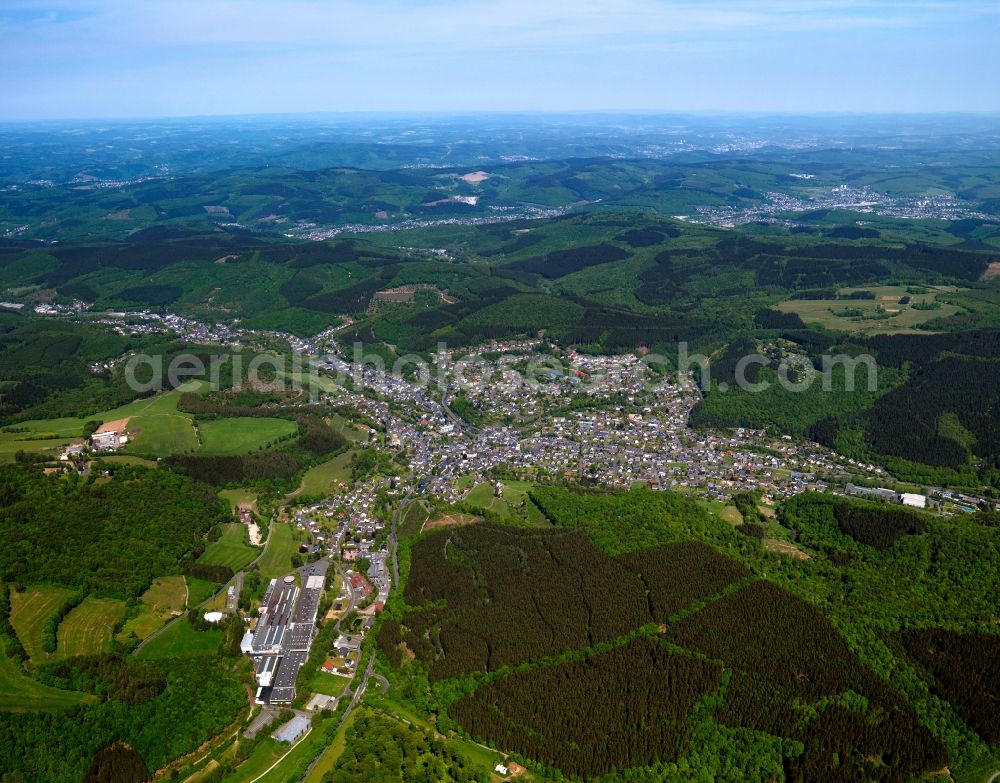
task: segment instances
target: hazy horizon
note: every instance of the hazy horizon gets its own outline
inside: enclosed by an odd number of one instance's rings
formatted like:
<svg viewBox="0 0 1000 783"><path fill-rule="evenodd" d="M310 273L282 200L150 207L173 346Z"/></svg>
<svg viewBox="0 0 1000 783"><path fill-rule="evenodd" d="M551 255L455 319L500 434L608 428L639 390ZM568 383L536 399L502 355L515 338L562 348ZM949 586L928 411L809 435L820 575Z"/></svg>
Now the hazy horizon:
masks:
<svg viewBox="0 0 1000 783"><path fill-rule="evenodd" d="M626 0L613 4L503 0L487 6L446 0L408 3L392 0L363 4L317 0L271 3L115 2L111 0L9 0L0 12L0 121L147 119L316 114L702 114L809 115L994 114L1000 111L1000 93L994 88L1000 57L993 43L1000 28L1000 5L977 0L880 2L817 0L711 0L699 3L675 0Z"/></svg>

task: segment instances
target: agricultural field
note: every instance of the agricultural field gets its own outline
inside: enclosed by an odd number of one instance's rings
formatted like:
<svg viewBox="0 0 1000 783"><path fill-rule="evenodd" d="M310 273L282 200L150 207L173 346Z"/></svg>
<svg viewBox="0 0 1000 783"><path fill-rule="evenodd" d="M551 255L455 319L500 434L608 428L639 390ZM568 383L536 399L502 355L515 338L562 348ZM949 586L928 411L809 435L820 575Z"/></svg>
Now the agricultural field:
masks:
<svg viewBox="0 0 1000 783"><path fill-rule="evenodd" d="M247 527L241 523L230 523L223 526L223 532L220 539L209 543L199 560L200 563L208 565L221 565L231 567L234 572L241 570L249 564L260 552L259 548L251 546L247 541Z"/></svg>
<svg viewBox="0 0 1000 783"><path fill-rule="evenodd" d="M188 590L188 607L195 607L207 599L219 590L219 585L210 581L193 577L186 577L186 581Z"/></svg>
<svg viewBox="0 0 1000 783"><path fill-rule="evenodd" d="M19 665L0 650L0 712L47 711L67 708L80 704L96 701L95 697L78 692L53 688L38 682L27 675Z"/></svg>
<svg viewBox="0 0 1000 783"><path fill-rule="evenodd" d="M185 577L180 575L156 578L149 589L140 597L141 609L139 613L127 621L118 637L125 638L134 633L138 639L146 638L173 616L184 611L188 594Z"/></svg>
<svg viewBox="0 0 1000 783"><path fill-rule="evenodd" d="M241 488L239 489L228 489L220 490L218 494L222 498L227 500L235 513L241 508L248 507L255 511L258 497L257 491L249 488Z"/></svg>
<svg viewBox="0 0 1000 783"><path fill-rule="evenodd" d="M172 454L197 451L200 446L197 430L190 416L177 412L167 413L144 414L131 419L128 424L129 432L133 434L124 450L140 455L151 457L163 457Z"/></svg>
<svg viewBox="0 0 1000 783"><path fill-rule="evenodd" d="M286 574L292 568L291 561L292 555L297 553L302 538L291 523L276 523L271 526L270 539L267 543L267 548L265 553L258 564L261 575L268 579Z"/></svg>
<svg viewBox="0 0 1000 783"><path fill-rule="evenodd" d="M354 453L353 451L347 451L327 461L311 467L304 473L298 489L290 497L301 495L307 496L329 494L333 486L340 482L349 483L351 478L351 459Z"/></svg>
<svg viewBox="0 0 1000 783"><path fill-rule="evenodd" d="M958 306L937 301L940 294L953 294L962 290L953 286L916 289L927 293L909 294L906 286L871 286L840 289L837 299L790 299L775 305L775 309L787 313L795 313L808 325L815 324L825 329L869 335L903 333L925 333L915 328L931 320L954 316L963 311ZM845 298L854 291L868 291L874 298L866 299ZM899 302L907 296L910 301L906 303Z"/></svg>
<svg viewBox="0 0 1000 783"><path fill-rule="evenodd" d="M11 623L33 663L44 662L52 656L43 650L43 634L46 621L59 610L75 591L65 588L43 585L29 587L23 592L11 591Z"/></svg>
<svg viewBox="0 0 1000 783"><path fill-rule="evenodd" d="M81 604L70 611L60 624L57 633L57 646L56 657L60 658L101 653L111 644L113 628L126 611L124 601L113 599L95 598L89 595Z"/></svg>
<svg viewBox="0 0 1000 783"><path fill-rule="evenodd" d="M215 628L203 631L197 630L185 619L176 622L136 653L138 659L151 660L198 655L216 655L224 633Z"/></svg>
<svg viewBox="0 0 1000 783"><path fill-rule="evenodd" d="M272 418L249 418L231 417L198 422L197 429L202 444L197 453L208 456L224 456L244 454L264 447L282 437L294 434L298 428L294 421Z"/></svg>
<svg viewBox="0 0 1000 783"><path fill-rule="evenodd" d="M32 439L22 433L15 436L11 433L0 432L0 462L14 462L17 453L22 451L29 454L43 455L49 458L56 458L61 452L62 448L74 439L70 437L61 437L49 439Z"/></svg>

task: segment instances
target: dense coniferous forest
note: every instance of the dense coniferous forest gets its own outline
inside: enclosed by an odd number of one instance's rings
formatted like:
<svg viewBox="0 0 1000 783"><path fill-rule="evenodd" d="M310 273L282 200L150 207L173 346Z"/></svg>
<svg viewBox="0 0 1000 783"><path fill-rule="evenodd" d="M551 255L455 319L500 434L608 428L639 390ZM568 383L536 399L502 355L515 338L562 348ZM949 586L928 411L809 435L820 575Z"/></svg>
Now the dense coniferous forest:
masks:
<svg viewBox="0 0 1000 783"><path fill-rule="evenodd" d="M691 731L687 718L696 701L718 687L721 668L712 662L673 652L654 639L643 637L603 654L576 661L535 668L490 682L451 706L448 711L474 736L539 760L566 773L586 778L607 772L677 759L686 750Z"/></svg>
<svg viewBox="0 0 1000 783"><path fill-rule="evenodd" d="M104 595L126 598L139 596L156 576L179 572L179 558L198 547L205 533L216 524L232 519L228 507L207 487L167 471L119 465L111 479L43 474L39 467L5 466L0 468L0 533L6 545L0 549L0 576L7 582L50 582Z"/></svg>
<svg viewBox="0 0 1000 783"><path fill-rule="evenodd" d="M925 628L900 632L899 637L906 651L922 668L934 693L952 704L966 722L986 741L995 745L1000 743L1000 711L996 708L1000 702L1000 635L983 633L957 633L944 629Z"/></svg>
<svg viewBox="0 0 1000 783"><path fill-rule="evenodd" d="M742 566L700 543L670 544L614 558L597 549L582 531L538 532L479 524L457 530L441 531L420 540L413 548L411 568L405 591L407 603L414 608L406 613L401 624L385 624L378 637L384 651L398 661L402 641L428 665L432 681L477 671L489 671L607 642L624 636L649 623L662 621L698 600L713 595L749 573Z"/></svg>
<svg viewBox="0 0 1000 783"><path fill-rule="evenodd" d="M941 519L880 502L806 493L783 502L776 520L759 521L770 536L777 521L811 559L793 562L780 555L768 555L757 542L726 524L698 513L672 494L635 490L629 493L544 485L532 490L556 531L528 532L479 524L419 536L409 549L406 600L410 608L398 614L395 609L379 630L378 641L392 667L400 667L404 689L442 719L448 715L475 736L535 759L545 767L605 763L621 749L559 742L570 733L568 714L549 707L519 712L518 704L547 703L574 679L559 679L559 673L634 641L660 637L687 655L704 655L725 668L721 688L700 700L691 718L698 740L676 757L664 752L641 771L648 779L682 780L693 759L720 770L725 764L711 754L744 753L786 781L910 781L947 764L960 765L985 752L962 721L988 739L990 688L973 699L970 686L991 677L993 635L962 637L947 632L915 631L926 649L920 655L902 637L892 642L899 627L925 626L942 620L980 628L994 621L996 603L990 599L1000 588L1000 539L987 519ZM633 632L604 642L567 632L564 653L521 648L531 653L524 663L508 664L488 675L494 625L476 605L492 583L485 557L500 564L499 570L537 569L523 542L583 531L601 541L605 550L624 553L609 558L631 575L605 578L626 613L634 611L626 589L633 573L640 581L647 605ZM606 574L605 566L588 547L563 550L551 583L562 597L555 575L574 573L571 558L587 556L596 574ZM479 527L489 530L488 548L469 549ZM956 714L929 697L920 678L925 677L934 694L955 704ZM634 777L639 771L606 773L607 780L647 779ZM574 624L538 626L534 633L551 634L550 627L571 631ZM752 497L743 498L744 513L760 516ZM954 674L942 674L961 655L970 668L954 667ZM635 540L670 542L634 550ZM432 699L426 701L427 680L419 672L430 671ZM528 683L556 678L536 693ZM520 629L516 617L503 628L511 634ZM779 583L750 580L764 572ZM457 618L466 635L448 631ZM590 601L566 592L565 602ZM567 603L567 618L576 616L575 603Z"/></svg>
<svg viewBox="0 0 1000 783"><path fill-rule="evenodd" d="M788 760L787 770L790 781L884 780L902 782L946 763L946 751L931 733L919 725L916 716L899 695L859 662L842 638L818 610L767 581L756 581L736 592L722 597L667 630L669 640L722 661L735 672L718 716L725 725L753 728L803 742L804 754ZM894 763L888 767L879 760L892 757Z"/></svg>
<svg viewBox="0 0 1000 783"><path fill-rule="evenodd" d="M718 593L731 584L749 576L750 572L741 564L698 542L686 542L656 546L620 556L617 560L624 566L638 574L645 588L651 617L658 623L666 622L668 618L699 600Z"/></svg>
<svg viewBox="0 0 1000 783"><path fill-rule="evenodd" d="M922 516L908 511L883 505L879 506L859 503L838 502L833 505L834 515L841 530L852 538L861 543L881 549L891 546L903 535L917 535L923 532L925 521Z"/></svg>

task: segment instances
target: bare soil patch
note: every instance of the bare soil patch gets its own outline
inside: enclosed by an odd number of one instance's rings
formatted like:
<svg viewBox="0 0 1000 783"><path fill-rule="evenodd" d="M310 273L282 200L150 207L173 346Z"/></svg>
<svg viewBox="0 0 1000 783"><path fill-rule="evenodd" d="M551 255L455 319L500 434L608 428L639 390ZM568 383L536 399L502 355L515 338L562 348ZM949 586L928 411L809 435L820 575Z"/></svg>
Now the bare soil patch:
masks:
<svg viewBox="0 0 1000 783"><path fill-rule="evenodd" d="M775 539L765 539L763 542L764 547L770 551L800 560L806 560L810 559L810 555L789 542Z"/></svg>
<svg viewBox="0 0 1000 783"><path fill-rule="evenodd" d="M421 526L421 532L439 528L442 528L467 525L479 521L480 518L476 516L462 513L448 514L426 522Z"/></svg>

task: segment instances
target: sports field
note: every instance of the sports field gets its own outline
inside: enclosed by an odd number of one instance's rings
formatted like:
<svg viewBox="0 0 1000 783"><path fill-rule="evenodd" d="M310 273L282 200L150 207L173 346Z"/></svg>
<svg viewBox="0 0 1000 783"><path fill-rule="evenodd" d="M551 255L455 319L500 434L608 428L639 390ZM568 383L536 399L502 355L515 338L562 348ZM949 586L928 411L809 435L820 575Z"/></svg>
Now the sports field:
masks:
<svg viewBox="0 0 1000 783"><path fill-rule="evenodd" d="M11 623L34 664L48 660L51 656L42 649L44 624L74 593L72 589L42 585L30 587L20 593L11 589Z"/></svg>
<svg viewBox="0 0 1000 783"><path fill-rule="evenodd" d="M221 538L208 544L199 561L204 564L229 566L234 571L238 571L245 567L260 553L260 549L249 545L246 541L246 526L241 523L232 523L224 525L224 531Z"/></svg>
<svg viewBox="0 0 1000 783"><path fill-rule="evenodd" d="M88 597L66 616L58 628L56 657L61 658L101 653L108 649L111 641L113 628L125 612L125 604L122 600Z"/></svg>

